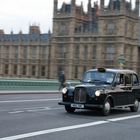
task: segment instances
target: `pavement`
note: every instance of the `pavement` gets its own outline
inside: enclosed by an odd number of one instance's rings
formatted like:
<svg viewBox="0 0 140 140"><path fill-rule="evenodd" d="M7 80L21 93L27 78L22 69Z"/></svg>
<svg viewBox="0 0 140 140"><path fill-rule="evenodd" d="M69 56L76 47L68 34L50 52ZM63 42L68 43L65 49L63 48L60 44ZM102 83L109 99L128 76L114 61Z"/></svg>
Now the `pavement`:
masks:
<svg viewBox="0 0 140 140"><path fill-rule="evenodd" d="M0 90L0 95L13 94L48 94L49 93L53 94L56 93L54 94L59 93L61 92L57 90Z"/></svg>

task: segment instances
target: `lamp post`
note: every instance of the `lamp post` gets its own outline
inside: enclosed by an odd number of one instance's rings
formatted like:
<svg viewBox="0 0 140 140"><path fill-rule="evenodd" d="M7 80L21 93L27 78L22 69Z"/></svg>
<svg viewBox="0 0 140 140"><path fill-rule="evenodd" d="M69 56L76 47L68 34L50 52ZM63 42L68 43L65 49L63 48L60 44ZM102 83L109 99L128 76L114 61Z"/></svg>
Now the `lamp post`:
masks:
<svg viewBox="0 0 140 140"><path fill-rule="evenodd" d="M119 65L121 70L122 69L123 69L125 63L125 59L124 54L121 54L118 59Z"/></svg>

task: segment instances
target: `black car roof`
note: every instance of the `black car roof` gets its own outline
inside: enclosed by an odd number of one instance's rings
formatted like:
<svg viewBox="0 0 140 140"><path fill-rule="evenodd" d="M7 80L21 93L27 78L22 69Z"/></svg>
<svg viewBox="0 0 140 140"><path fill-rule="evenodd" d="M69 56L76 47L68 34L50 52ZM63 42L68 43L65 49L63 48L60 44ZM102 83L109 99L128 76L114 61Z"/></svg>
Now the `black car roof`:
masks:
<svg viewBox="0 0 140 140"><path fill-rule="evenodd" d="M128 73L132 73L136 74L136 72L132 70L126 69L105 69L105 71L117 73L122 73L127 74ZM98 69L91 69L86 72L93 71L98 71Z"/></svg>

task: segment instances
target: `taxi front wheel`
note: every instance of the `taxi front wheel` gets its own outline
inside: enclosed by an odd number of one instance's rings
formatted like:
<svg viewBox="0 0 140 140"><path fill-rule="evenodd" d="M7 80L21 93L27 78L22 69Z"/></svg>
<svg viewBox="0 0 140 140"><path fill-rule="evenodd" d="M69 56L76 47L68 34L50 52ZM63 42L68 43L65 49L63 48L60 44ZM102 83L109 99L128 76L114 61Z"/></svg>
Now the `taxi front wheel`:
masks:
<svg viewBox="0 0 140 140"><path fill-rule="evenodd" d="M110 114L111 108L111 103L109 99L107 99L104 103L102 110L102 115L106 116Z"/></svg>
<svg viewBox="0 0 140 140"><path fill-rule="evenodd" d="M133 112L137 112L139 107L139 103L138 99L135 99L134 104L133 106L130 106L130 110Z"/></svg>

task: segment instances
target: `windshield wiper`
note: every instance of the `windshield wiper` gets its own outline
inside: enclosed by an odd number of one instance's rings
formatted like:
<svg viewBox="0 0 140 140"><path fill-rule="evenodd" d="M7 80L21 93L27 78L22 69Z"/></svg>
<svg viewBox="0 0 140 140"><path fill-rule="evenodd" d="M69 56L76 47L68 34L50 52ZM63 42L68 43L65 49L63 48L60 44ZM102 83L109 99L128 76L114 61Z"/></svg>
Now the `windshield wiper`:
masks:
<svg viewBox="0 0 140 140"><path fill-rule="evenodd" d="M93 80L92 79L91 83L101 83L106 84L110 84L110 82L104 81L97 79Z"/></svg>
<svg viewBox="0 0 140 140"><path fill-rule="evenodd" d="M101 81L105 84L110 84L112 83L105 81Z"/></svg>
<svg viewBox="0 0 140 140"><path fill-rule="evenodd" d="M84 80L81 82L88 83L94 83L94 80L88 80L84 81Z"/></svg>
<svg viewBox="0 0 140 140"><path fill-rule="evenodd" d="M101 80L97 79L91 81L95 82L103 82Z"/></svg>
<svg viewBox="0 0 140 140"><path fill-rule="evenodd" d="M111 84L109 82L100 80L98 79L93 79L95 80L90 80L84 81L84 80L81 82L88 83L98 83Z"/></svg>
<svg viewBox="0 0 140 140"><path fill-rule="evenodd" d="M88 80L84 82L91 83L99 83L103 81L96 79L94 80Z"/></svg>

